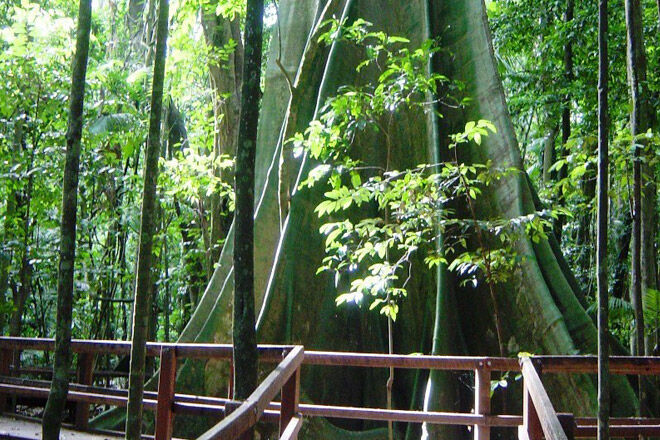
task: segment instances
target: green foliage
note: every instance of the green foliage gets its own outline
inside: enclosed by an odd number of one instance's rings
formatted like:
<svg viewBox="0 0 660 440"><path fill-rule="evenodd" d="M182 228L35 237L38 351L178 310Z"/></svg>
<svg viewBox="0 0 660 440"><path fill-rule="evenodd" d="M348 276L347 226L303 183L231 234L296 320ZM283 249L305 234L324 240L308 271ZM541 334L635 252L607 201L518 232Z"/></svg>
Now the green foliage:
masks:
<svg viewBox="0 0 660 440"><path fill-rule="evenodd" d="M592 302L595 283L595 259L594 234L596 175L597 114L595 110L597 97L597 3L574 1L574 19L567 22L565 16L568 0L498 0L487 2L489 18L493 32L496 55L507 96L508 105L521 146L525 167L543 202L550 204L561 203L565 212L573 215L565 217L561 246L573 271ZM619 290L613 294L625 296L630 264L625 237L630 231L630 203L632 195L632 157L636 148L656 149L660 142L655 129L632 139L629 128L630 103L626 69L626 33L623 1L611 4L609 61L611 138L610 147L610 187L612 227L608 246L611 278L610 286L616 285ZM657 3L642 1L644 34L648 65L648 85L652 109L658 109L659 84L658 63ZM571 136L563 146L561 137L561 113L567 101L571 114ZM553 176L548 180L543 178L544 152L548 144L558 154L551 169ZM572 42L573 69L571 77L564 74L565 46ZM619 333L621 342L628 345L627 334L632 323L631 317L614 326L629 328ZM656 159L650 166L656 175L660 170Z"/></svg>
<svg viewBox="0 0 660 440"><path fill-rule="evenodd" d="M427 75L426 63L439 48L431 41L424 42L417 50L408 48L406 39L371 31L371 24L359 19L349 25L332 20L325 25L330 29L320 39L327 42L340 38L365 47L367 59L358 65L357 70L368 68L378 69L379 74L377 83L358 87L341 87L337 95L327 100L319 119L311 122L305 133L296 135L292 140L294 150L298 155L305 151L319 163L308 175L302 186L327 185L328 189L315 211L321 218L330 220L319 229L325 237L326 256L319 270L333 272L337 288L349 287L336 298L336 304L368 302L370 310L375 309L392 320L396 320L400 300L407 295L407 287L416 257L421 256L430 268L444 263L464 281L476 285L484 279L490 284L507 280L518 260L511 244L519 235L526 232L535 240L544 239L549 224L545 212L514 219L492 219L460 218L453 206L475 203L485 189L517 171L513 168L499 169L490 162L470 164L459 161L456 150L471 144L479 148L485 138L497 130L491 122L483 120L467 122L463 131L450 136L449 152L455 159L441 163L423 164L404 170L391 169L388 159L384 165L366 163L353 154L360 139L370 133L381 136L386 157L390 157L392 150L401 146L391 144L392 120L405 112L430 111L434 99L457 102L444 91L461 88L442 75ZM475 248L467 244L470 237L488 235L488 242ZM446 238L445 250L439 254L436 245L441 236ZM354 215L365 210L377 215Z"/></svg>
<svg viewBox="0 0 660 440"><path fill-rule="evenodd" d="M11 298L20 286L23 254L31 268L30 291L23 317L23 335L52 336L54 317L62 172L70 81L70 61L74 47L76 3L54 0L46 2L12 1L0 5L0 111L0 277L0 307L3 313L14 311ZM103 2L94 5L81 157L75 290L74 337L122 339L128 337L139 217L139 195L142 187L143 147L146 137L149 88L152 66L144 64L150 41L132 41L126 29L126 8L122 4ZM232 208L233 192L226 182L222 182L211 172L214 128L208 62L225 63L237 45L229 40L221 50L209 51L199 30L199 9L204 2L181 2L173 15L166 88L181 110L188 137L185 146L169 146L173 153L162 161L160 230L156 238L155 281L158 297L154 305L160 335L164 335L164 313L171 313L169 338L175 337L189 319L194 299L190 292L191 276L201 291L210 270L208 234L210 194L219 194L227 200L227 210ZM217 158L217 171L232 166L232 158ZM164 311L165 295L171 296L169 310ZM24 133L17 145L17 128Z"/></svg>
<svg viewBox="0 0 660 440"><path fill-rule="evenodd" d="M229 210L234 211L234 198L233 187L214 174L214 170L223 170L232 169L234 165L234 160L225 154L214 159L213 154L198 154L192 148L188 148L177 154L173 159L162 160L162 170L159 177L159 187L162 194L184 201L191 205L198 205L209 198L213 193L229 200Z"/></svg>

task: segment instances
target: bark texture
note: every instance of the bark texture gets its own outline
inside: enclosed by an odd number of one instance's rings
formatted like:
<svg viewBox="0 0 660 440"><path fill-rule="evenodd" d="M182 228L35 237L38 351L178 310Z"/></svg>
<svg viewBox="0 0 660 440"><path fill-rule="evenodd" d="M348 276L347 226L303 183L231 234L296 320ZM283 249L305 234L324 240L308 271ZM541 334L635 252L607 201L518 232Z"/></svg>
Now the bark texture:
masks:
<svg viewBox="0 0 660 440"><path fill-rule="evenodd" d="M609 185L608 174L609 160L608 156L609 140L608 76L609 72L608 41L608 0L599 0L599 30L598 34L599 48L598 105L598 136L599 140L598 153L598 199L597 222L597 259L596 263L597 273L598 308L598 421L597 436L598 440L609 440L610 386L609 362L608 287L608 266L607 262Z"/></svg>
<svg viewBox="0 0 660 440"><path fill-rule="evenodd" d="M68 125L66 137L66 153L63 182L61 216L61 239L60 239L55 347L51 388L43 416L43 426L42 433L43 439L58 440L68 391L69 371L71 363L71 352L70 348L72 316L74 265L75 261L78 181L83 119L83 109L91 23L92 0L81 0L79 5L76 49L73 64Z"/></svg>
<svg viewBox="0 0 660 440"><path fill-rule="evenodd" d="M646 72L647 68L643 34L642 10L640 0L625 0L625 6L627 37L627 68L631 102L630 129L634 144L633 187L632 265L631 299L635 313L635 355L645 355L645 327L643 309L643 295L648 288L657 289L656 254L654 246L656 233L655 216L656 192L655 177L648 163L651 154L646 146L646 142L640 138L652 125L654 117L650 103ZM640 377L639 384L639 393L642 413L646 412L646 390Z"/></svg>
<svg viewBox="0 0 660 440"><path fill-rule="evenodd" d="M157 196L158 162L161 152L160 135L168 27L169 5L168 0L160 0L158 18L156 51L155 55L148 137L145 157L144 185L141 212L141 218L136 275L132 330L128 399L126 425L126 439L131 440L141 439L146 349L149 323L152 286L151 277L154 232L157 218L156 202Z"/></svg>
<svg viewBox="0 0 660 440"><path fill-rule="evenodd" d="M571 97L569 92L563 98L562 106L561 123L562 140L559 156L563 159L567 153L567 144L571 136ZM572 39L568 38L564 46L563 66L564 70L563 75L564 77L565 87L569 88L573 80L574 61L573 58L573 44ZM564 16L564 24L572 24L574 17L574 0L567 0ZM561 216L556 220L555 227L555 233L557 240L561 242L561 238L564 220ZM558 171L558 180L560 181L566 178L567 171L567 167L565 166ZM561 190L558 201L560 205L564 205L565 201Z"/></svg>
<svg viewBox="0 0 660 440"><path fill-rule="evenodd" d="M240 120L239 124L235 182L236 204L235 217L236 233L234 239L234 277L235 283L234 296L233 335L232 339L234 348L233 361L235 370L233 399L246 399L257 386L258 356L256 342L254 288L254 216L255 162L257 133L261 95L260 83L262 51L263 15L264 7L263 0L248 0L245 27L245 60L243 75Z"/></svg>

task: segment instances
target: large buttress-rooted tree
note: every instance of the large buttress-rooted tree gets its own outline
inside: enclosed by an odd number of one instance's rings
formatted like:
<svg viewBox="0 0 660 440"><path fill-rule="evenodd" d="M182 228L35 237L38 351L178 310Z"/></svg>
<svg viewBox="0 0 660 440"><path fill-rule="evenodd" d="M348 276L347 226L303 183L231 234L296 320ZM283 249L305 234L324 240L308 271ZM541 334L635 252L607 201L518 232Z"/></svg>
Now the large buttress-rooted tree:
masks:
<svg viewBox="0 0 660 440"><path fill-rule="evenodd" d="M55 347L51 388L43 417L42 434L44 439L53 440L59 439L63 413L67 398L71 360L71 351L70 347L72 328L73 285L76 241L77 199L82 128L83 124L83 111L91 22L92 0L81 0L79 6L76 48L73 62L68 125L66 137L66 151L62 193L61 228L57 297L57 309Z"/></svg>
<svg viewBox="0 0 660 440"><path fill-rule="evenodd" d="M154 64L148 137L146 146L144 180L135 288L132 331L128 399L126 423L126 439L137 440L141 439L146 350L150 312L151 275L154 231L156 219L156 210L158 167L161 146L160 141L162 106L167 42L169 7L168 0L160 0L158 17L156 50Z"/></svg>
<svg viewBox="0 0 660 440"><path fill-rule="evenodd" d="M271 44L257 136L254 276L254 294L257 310L257 335L260 342L303 343L309 349L365 351L387 351L386 323L378 316L352 307L336 308L337 289L332 279L315 273L324 254L324 238L318 233L320 222L313 210L323 196L324 188L298 189L298 183L314 165L308 157L295 157L285 140L304 130L319 113L326 99L334 95L341 85L362 85L377 80L377 72L366 68L356 73L356 67L364 58L363 49L342 41L326 46L318 42L322 24L331 17L362 18L373 23L374 29L408 38L413 48L429 38L437 39L443 50L431 61L429 69L461 82L471 104L461 110L440 105L441 119L415 108L408 110L392 119L390 168L402 169L446 157L450 135L463 130L467 121L487 118L499 129L480 145L462 151L461 160L523 169L520 154L497 69L483 0L380 0L282 0L279 5L279 26L272 40L282 44ZM496 306L507 314L502 326L503 344L514 354L518 351L538 353L597 353L597 328L584 309L585 300L553 237L536 243L522 236L513 246L521 261L513 278L497 286L494 305L487 286L465 287L449 272L432 273L421 264L415 266L394 329L394 350L401 353L419 352L441 354L499 354L493 312ZM232 337L232 312L234 235L240 222L235 219L212 278L180 340L228 342ZM319 402L384 407L387 372L367 370L328 371L320 368L309 368L301 380L306 397ZM457 405L470 405L456 376L401 372L393 386L395 407L455 410ZM542 209L523 171L485 190L476 207L478 218L517 217ZM548 378L553 402L578 414L593 413L597 387L594 380L583 376ZM226 372L210 363L186 362L178 376L182 386L193 392L223 392L218 384L226 383ZM338 426L313 420L305 426L304 438L352 438L353 432L382 426L361 421L343 422ZM634 410L637 403L632 389L625 379L613 380L612 405L615 414ZM361 155L373 166L382 166L386 161L383 137L373 133L360 140ZM429 430L428 438L455 438L451 432ZM418 427L410 427L409 439L422 435ZM373 435L386 437L386 432L376 430ZM569 387L574 393L559 392Z"/></svg>

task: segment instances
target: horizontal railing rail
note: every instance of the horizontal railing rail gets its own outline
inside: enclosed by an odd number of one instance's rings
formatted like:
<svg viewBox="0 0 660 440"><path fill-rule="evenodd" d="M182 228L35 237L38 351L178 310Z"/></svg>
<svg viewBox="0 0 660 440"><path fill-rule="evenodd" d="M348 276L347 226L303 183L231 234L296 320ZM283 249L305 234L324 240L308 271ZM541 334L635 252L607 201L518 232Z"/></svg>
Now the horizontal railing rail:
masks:
<svg viewBox="0 0 660 440"><path fill-rule="evenodd" d="M176 349L177 357L182 358L217 359L231 359L233 351L232 344L178 343L148 342L146 348L148 356L158 357L163 349L169 348ZM71 342L71 349L73 353L125 355L130 355L131 341L82 340L74 339ZM55 346L54 339L50 338L25 338L0 336L0 350L20 350L53 351ZM292 345L273 345L261 344L259 348L260 360L270 362L280 362L282 353L291 349Z"/></svg>

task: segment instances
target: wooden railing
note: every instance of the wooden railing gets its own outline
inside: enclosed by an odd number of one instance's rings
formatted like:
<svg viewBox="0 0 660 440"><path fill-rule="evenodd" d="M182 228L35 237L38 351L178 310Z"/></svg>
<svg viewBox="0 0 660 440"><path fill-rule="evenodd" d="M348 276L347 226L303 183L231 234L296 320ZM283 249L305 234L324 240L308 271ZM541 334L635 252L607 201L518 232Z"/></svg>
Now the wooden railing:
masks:
<svg viewBox="0 0 660 440"><path fill-rule="evenodd" d="M280 439L295 439L303 421L298 415L298 400L300 377L300 368L304 355L304 347L298 346L293 348L275 369L242 404L218 424L201 436L197 440L231 440L240 438L246 431L255 426L275 396L281 391L282 401L280 407Z"/></svg>
<svg viewBox="0 0 660 440"><path fill-rule="evenodd" d="M582 374L596 372L597 362L594 356L537 356L519 361L511 358L426 356L304 351L302 347L284 346L260 346L260 361L279 364L245 402L237 402L227 399L176 393L174 386L178 360L186 358L231 360L232 347L228 345L206 344L176 344L148 343L147 354L161 358L158 391L145 391L144 408L156 412L156 439L170 440L173 417L185 415L210 415L225 418L200 438L207 439L236 439L259 420L279 424L280 439L295 439L302 423L302 417L318 417L471 426L476 440L487 440L493 427L518 429L520 438L532 440L542 439L559 440L595 436L596 418L574 418L569 414L556 414L541 382L542 373ZM355 407L299 403L300 370L303 365L462 371L474 372L474 411L466 413ZM90 403L122 407L126 405L127 391L92 386L94 356L101 354L129 355L131 343L110 341L73 341L72 350L79 354L77 383L71 385L69 399L76 403L76 425L86 427ZM48 339L0 338L0 393L46 398L50 382L10 377L11 363L16 357L12 352L18 350L53 350L53 341ZM522 370L524 381L524 411L522 415L492 414L490 398L491 373ZM660 358L638 357L611 357L610 363L611 374L660 375ZM660 435L660 419L612 418L610 428L612 436ZM7 399L0 395L0 410ZM280 392L281 402L272 401ZM26 371L16 364L14 371Z"/></svg>
<svg viewBox="0 0 660 440"><path fill-rule="evenodd" d="M243 405L228 399L174 393L178 360L183 358L196 359L222 359L231 362L232 350L231 345L211 344L147 343L147 355L161 358L157 392L145 391L143 404L145 409L156 412L155 440L171 440L174 415L209 415L222 416ZM261 396L255 398L258 417L254 419L239 418L239 430L248 430L241 425L246 421L253 424L261 418L269 422L280 422L282 438L295 439L302 421L297 409L300 367L304 352L303 347L270 345L260 345L259 350L260 360L269 363L280 363L268 377L267 398ZM73 340L71 346L72 352L78 354L77 378L70 386L68 400L76 403L74 420L76 429L86 429L88 425L90 404L102 404L119 407L127 406L127 390L96 387L92 385L94 373L93 366L95 356L109 354L125 356L130 354L130 342ZM0 337L0 412L6 412L8 395L45 399L49 395L50 381L24 379L10 376L12 372L26 372L20 365L11 365L21 358L15 354L27 350L50 351L54 350L54 341L50 339ZM276 386L280 385L283 402L277 404L277 411L272 408L265 412L273 397L280 391ZM235 418L243 412L238 410L224 420ZM35 370L27 369L28 373L41 373L41 369ZM236 438L222 435L216 438ZM263 384L257 391L264 391Z"/></svg>

